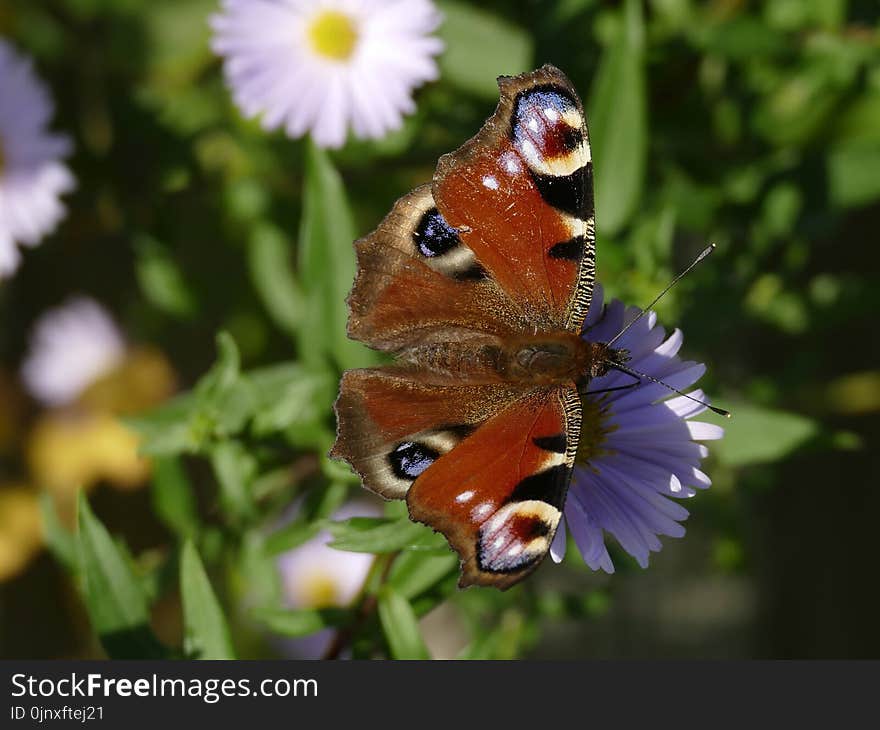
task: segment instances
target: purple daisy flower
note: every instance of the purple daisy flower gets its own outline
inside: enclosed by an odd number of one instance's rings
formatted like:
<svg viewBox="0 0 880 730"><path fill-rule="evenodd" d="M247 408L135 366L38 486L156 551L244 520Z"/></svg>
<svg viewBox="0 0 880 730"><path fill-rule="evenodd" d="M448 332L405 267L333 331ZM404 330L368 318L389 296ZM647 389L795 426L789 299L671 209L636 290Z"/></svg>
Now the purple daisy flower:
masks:
<svg viewBox="0 0 880 730"><path fill-rule="evenodd" d="M358 138L378 138L401 126L403 115L415 111L412 90L439 75L434 58L443 48L441 41L430 35L440 23L440 15L430 0L222 0L222 11L211 18L213 51L224 57L224 72L238 108L249 118L260 116L264 130L282 128L293 139L309 132L318 146L339 147L344 143L349 126Z"/></svg>
<svg viewBox="0 0 880 730"><path fill-rule="evenodd" d="M673 499L690 498L700 489L710 487L711 481L698 467L709 450L697 441L720 439L724 430L715 425L691 420L707 408L684 397L668 397L671 393L661 385L646 382L633 388L585 396L581 439L574 472L564 511L565 519L559 526L550 554L557 563L565 556L566 524L585 562L593 569L613 573L615 569L606 547L604 532L610 533L641 567L647 567L650 553L661 550L660 536L681 537L686 533L681 523L690 513ZM692 386L706 372L703 364L681 360L677 355L684 338L677 328L668 338L652 311L631 327L614 345L630 351L629 367L664 381L679 390ZM604 307L602 287L596 286L582 336L589 341L608 342L641 312L615 299ZM589 382L589 391L599 391L629 384L633 378L616 370ZM706 400L701 389L689 393L695 399Z"/></svg>
<svg viewBox="0 0 880 730"><path fill-rule="evenodd" d="M70 142L67 137L50 133L47 128L53 113L52 99L44 85L34 72L30 59L18 54L8 42L0 39L0 279L13 273L19 264L20 256L17 245L36 246L44 236L52 232L66 212L59 196L73 188L74 179L70 171L61 161L70 151Z"/></svg>

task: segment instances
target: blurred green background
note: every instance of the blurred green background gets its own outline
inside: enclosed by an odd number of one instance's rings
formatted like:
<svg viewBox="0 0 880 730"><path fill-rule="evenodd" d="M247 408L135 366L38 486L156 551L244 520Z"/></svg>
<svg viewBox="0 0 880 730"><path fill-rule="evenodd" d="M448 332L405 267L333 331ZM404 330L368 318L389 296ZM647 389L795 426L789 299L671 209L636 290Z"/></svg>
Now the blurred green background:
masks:
<svg viewBox="0 0 880 730"><path fill-rule="evenodd" d="M371 357L344 339L345 299L353 274L352 239L373 229L397 197L430 178L437 158L472 136L497 103L496 78L553 62L571 78L587 106L595 162L599 277L610 295L643 305L710 240L718 251L659 304L660 322L685 331L685 355L709 364L702 388L735 415L705 466L715 485L689 502L688 536L667 540L646 571L615 549L616 576L591 573L572 550L563 567L546 566L513 592L454 591L454 563L438 551L415 552L405 593L434 654L512 657L876 657L880 654L877 524L880 507L876 445L880 404L877 322L880 286L880 8L875 0L715 0L443 2L441 79L417 91L418 109L401 131L379 142L354 142L331 154L258 128L236 112L208 44L212 0L0 0L0 34L31 55L58 104L53 128L74 137L71 167L79 181L65 221L0 289L0 491L20 484L40 495L40 529L0 586L0 656L33 658L160 654L190 641L192 610L182 609L178 572L202 592L203 562L240 657L285 655L277 635L306 632L280 608L275 556L314 535L314 523L359 490L344 468L326 461L338 371ZM23 393L17 374L35 318L76 292L91 295L108 307L131 340L162 354L182 395L163 407L111 397L110 411L130 419L155 461L152 473L124 486L101 470L75 485L44 485L32 442L45 413ZM105 630L81 561L93 548L138 595L118 636ZM70 533L77 486L89 487L88 538ZM354 655L383 654L381 632L366 625ZM308 501L280 533L272 531L302 495ZM338 620L325 611L311 616L315 629Z"/></svg>

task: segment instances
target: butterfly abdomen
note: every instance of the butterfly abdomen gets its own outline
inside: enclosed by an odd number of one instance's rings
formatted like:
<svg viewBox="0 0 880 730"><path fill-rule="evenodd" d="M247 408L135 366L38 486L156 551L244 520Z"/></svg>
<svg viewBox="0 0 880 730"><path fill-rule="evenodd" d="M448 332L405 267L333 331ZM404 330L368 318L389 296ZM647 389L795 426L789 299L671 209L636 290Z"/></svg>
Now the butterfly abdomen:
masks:
<svg viewBox="0 0 880 730"><path fill-rule="evenodd" d="M528 386L543 386L560 384L578 380L591 373L596 355L595 346L570 333L561 332L532 335L523 335L512 338L489 336L455 342L441 342L407 348L397 354L401 362L441 375L472 383L502 382Z"/></svg>

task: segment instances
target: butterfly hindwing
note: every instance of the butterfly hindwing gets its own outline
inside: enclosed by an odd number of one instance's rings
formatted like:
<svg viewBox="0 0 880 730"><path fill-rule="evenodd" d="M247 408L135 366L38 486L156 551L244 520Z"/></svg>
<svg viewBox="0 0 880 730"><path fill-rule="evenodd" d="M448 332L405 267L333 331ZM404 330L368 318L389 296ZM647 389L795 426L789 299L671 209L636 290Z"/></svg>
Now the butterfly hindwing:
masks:
<svg viewBox="0 0 880 730"><path fill-rule="evenodd" d="M496 385L477 386L433 381L422 374L392 367L350 371L344 375L337 405L338 439L331 455L346 458L359 473L365 486L387 498L406 499L411 517L443 533L462 560L462 585L479 584L507 588L536 567L547 553L558 525L574 459L580 425L580 403L575 387L526 390Z"/></svg>
<svg viewBox="0 0 880 730"><path fill-rule="evenodd" d="M465 385L449 380L443 383L424 374L392 366L388 367L346 371L335 407L337 419L337 439L330 456L346 459L360 475L365 487L389 499L403 499L416 478L436 460L453 449L463 438L518 397L521 391L496 385Z"/></svg>
<svg viewBox="0 0 880 730"><path fill-rule="evenodd" d="M413 483L406 496L411 518L425 523L444 534L461 558L462 570L460 585L491 585L504 589L517 582L536 567L548 552L560 520L573 465L581 418L580 402L575 387L538 390L528 393L488 419L447 453L440 456Z"/></svg>

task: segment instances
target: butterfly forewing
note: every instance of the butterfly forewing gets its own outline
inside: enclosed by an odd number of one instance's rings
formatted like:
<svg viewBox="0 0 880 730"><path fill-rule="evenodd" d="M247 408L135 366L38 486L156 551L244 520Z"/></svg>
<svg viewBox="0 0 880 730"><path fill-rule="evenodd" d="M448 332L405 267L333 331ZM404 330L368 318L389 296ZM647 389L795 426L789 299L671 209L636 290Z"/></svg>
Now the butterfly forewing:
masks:
<svg viewBox="0 0 880 730"><path fill-rule="evenodd" d="M578 332L588 307L595 271L595 248L591 150L582 106L569 80L557 69L548 67L517 77L500 78L501 98L497 109L478 134L459 149L440 158L433 186L434 200L448 223L456 228L481 265L526 315L531 323L548 331L563 329Z"/></svg>

